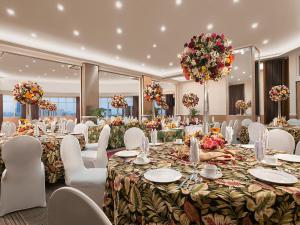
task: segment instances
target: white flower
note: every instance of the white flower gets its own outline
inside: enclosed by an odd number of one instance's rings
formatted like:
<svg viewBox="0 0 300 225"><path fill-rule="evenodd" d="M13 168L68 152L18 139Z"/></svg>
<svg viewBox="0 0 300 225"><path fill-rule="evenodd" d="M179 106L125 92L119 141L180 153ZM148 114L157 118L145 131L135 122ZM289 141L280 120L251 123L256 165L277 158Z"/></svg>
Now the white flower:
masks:
<svg viewBox="0 0 300 225"><path fill-rule="evenodd" d="M193 59L191 63L194 67L196 65L196 61L194 60Z"/></svg>

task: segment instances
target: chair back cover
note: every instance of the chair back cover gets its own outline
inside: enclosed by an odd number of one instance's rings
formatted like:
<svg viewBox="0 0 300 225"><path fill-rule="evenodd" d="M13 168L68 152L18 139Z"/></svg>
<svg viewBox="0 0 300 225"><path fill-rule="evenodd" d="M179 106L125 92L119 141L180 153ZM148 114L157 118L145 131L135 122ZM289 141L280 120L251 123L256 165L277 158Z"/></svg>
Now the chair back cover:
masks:
<svg viewBox="0 0 300 225"><path fill-rule="evenodd" d="M8 122L6 126L6 135L10 137L14 135L16 132L16 124L12 122Z"/></svg>
<svg viewBox="0 0 300 225"><path fill-rule="evenodd" d="M251 123L248 127L249 137L249 144L254 144L262 135L267 129L263 124L256 122Z"/></svg>
<svg viewBox="0 0 300 225"><path fill-rule="evenodd" d="M79 133L83 134L85 138L85 142L88 143L88 128L85 124L81 123L77 124L76 124L73 131L75 133Z"/></svg>
<svg viewBox="0 0 300 225"><path fill-rule="evenodd" d="M65 173L65 181L67 185L70 185L73 176L78 173L84 170L85 169L83 161L81 156L81 152L80 145L77 138L72 135L68 135L63 138L63 139L61 143L60 150L61 157L63 162Z"/></svg>
<svg viewBox="0 0 300 225"><path fill-rule="evenodd" d="M17 136L8 141L3 145L2 152L2 158L6 168L2 174L1 183L0 212L1 216L7 213L18 210L41 206L46 206L45 183L45 176L44 167L41 161L42 149L40 142L31 136Z"/></svg>
<svg viewBox="0 0 300 225"><path fill-rule="evenodd" d="M243 119L241 123L242 126L244 126L248 127L253 121L251 119L245 118L247 119Z"/></svg>
<svg viewBox="0 0 300 225"><path fill-rule="evenodd" d="M228 124L228 126L233 127L234 123L234 120L230 120Z"/></svg>
<svg viewBox="0 0 300 225"><path fill-rule="evenodd" d="M300 140L297 144L295 152L295 155L300 155Z"/></svg>
<svg viewBox="0 0 300 225"><path fill-rule="evenodd" d="M68 120L66 124L66 129L69 133L73 132L75 126L75 122L72 120Z"/></svg>
<svg viewBox="0 0 300 225"><path fill-rule="evenodd" d="M108 145L110 134L111 129L109 125L105 125L102 130L99 136L98 143L97 158L94 164L96 168L106 168L107 163L108 161L107 152L106 152Z"/></svg>
<svg viewBox="0 0 300 225"><path fill-rule="evenodd" d="M225 137L226 131L227 122L225 121L223 121L221 127L221 133L223 136L224 137Z"/></svg>
<svg viewBox="0 0 300 225"><path fill-rule="evenodd" d="M124 137L124 141L126 149L130 150L135 149L141 146L142 144L143 138L145 137L144 133L141 129L136 127L132 127L125 132Z"/></svg>
<svg viewBox="0 0 300 225"><path fill-rule="evenodd" d="M185 132L188 136L189 135L193 134L198 131L202 131L202 125L188 125L190 126L186 126L185 128Z"/></svg>
<svg viewBox="0 0 300 225"><path fill-rule="evenodd" d="M7 126L8 122L2 122L1 127L1 133L6 133Z"/></svg>
<svg viewBox="0 0 300 225"><path fill-rule="evenodd" d="M93 121L89 120L85 122L85 124L87 127L91 126L95 126L96 125Z"/></svg>
<svg viewBox="0 0 300 225"><path fill-rule="evenodd" d="M293 154L294 153L295 145L295 141L292 135L286 131L279 129L273 129L268 132L268 149L280 150L284 151L289 154Z"/></svg>

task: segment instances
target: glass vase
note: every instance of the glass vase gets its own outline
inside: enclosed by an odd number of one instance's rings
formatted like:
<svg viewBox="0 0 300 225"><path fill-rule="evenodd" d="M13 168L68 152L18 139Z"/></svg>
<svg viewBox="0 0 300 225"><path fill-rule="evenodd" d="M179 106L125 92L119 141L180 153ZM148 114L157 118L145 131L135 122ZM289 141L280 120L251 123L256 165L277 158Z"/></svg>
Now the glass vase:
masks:
<svg viewBox="0 0 300 225"><path fill-rule="evenodd" d="M208 81L204 82L204 96L203 113L203 132L204 134L208 134L209 132L209 95L208 86L208 82L206 82Z"/></svg>
<svg viewBox="0 0 300 225"><path fill-rule="evenodd" d="M152 118L154 121L155 117L155 105L153 100L152 105Z"/></svg>
<svg viewBox="0 0 300 225"><path fill-rule="evenodd" d="M281 118L282 117L281 112L281 102L279 99L278 104L278 118Z"/></svg>
<svg viewBox="0 0 300 225"><path fill-rule="evenodd" d="M32 104L26 104L26 119L30 121L32 120L31 105Z"/></svg>

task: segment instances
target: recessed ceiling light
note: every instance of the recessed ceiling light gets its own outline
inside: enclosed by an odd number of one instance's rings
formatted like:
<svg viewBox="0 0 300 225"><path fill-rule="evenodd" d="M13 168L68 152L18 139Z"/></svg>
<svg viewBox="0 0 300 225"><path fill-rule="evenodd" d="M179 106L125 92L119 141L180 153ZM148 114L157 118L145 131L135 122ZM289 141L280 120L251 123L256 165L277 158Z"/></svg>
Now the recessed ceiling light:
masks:
<svg viewBox="0 0 300 225"><path fill-rule="evenodd" d="M20 72L22 72L22 69L17 70Z"/></svg>
<svg viewBox="0 0 300 225"><path fill-rule="evenodd" d="M122 50L122 46L123 45L119 44L115 47L119 50Z"/></svg>
<svg viewBox="0 0 300 225"><path fill-rule="evenodd" d="M165 32L166 30L166 26L162 25L160 28L161 33L162 32Z"/></svg>
<svg viewBox="0 0 300 225"><path fill-rule="evenodd" d="M121 58L118 56L116 56L116 60L119 60Z"/></svg>
<svg viewBox="0 0 300 225"><path fill-rule="evenodd" d="M52 72L55 72L57 70L53 69L52 68Z"/></svg>
<svg viewBox="0 0 300 225"><path fill-rule="evenodd" d="M15 11L12 9L11 8L7 8L6 10L7 14L11 16L15 16Z"/></svg>
<svg viewBox="0 0 300 225"><path fill-rule="evenodd" d="M75 36L79 36L80 34L81 33L77 30L73 30L73 35Z"/></svg>
<svg viewBox="0 0 300 225"><path fill-rule="evenodd" d="M147 59L151 59L151 55L149 53L147 56Z"/></svg>
<svg viewBox="0 0 300 225"><path fill-rule="evenodd" d="M270 40L267 39L263 40L262 44L263 43L264 44L268 44L270 42L268 41Z"/></svg>
<svg viewBox="0 0 300 225"><path fill-rule="evenodd" d="M26 68L29 68L29 65L25 65Z"/></svg>
<svg viewBox="0 0 300 225"><path fill-rule="evenodd" d="M233 0L233 3L238 3L240 1L238 0Z"/></svg>
<svg viewBox="0 0 300 225"><path fill-rule="evenodd" d="M246 72L244 71L241 73L246 74Z"/></svg>
<svg viewBox="0 0 300 225"><path fill-rule="evenodd" d="M83 50L85 50L85 46L81 46L81 50L85 51Z"/></svg>
<svg viewBox="0 0 300 225"><path fill-rule="evenodd" d="M152 47L155 48L157 47L157 44L153 44Z"/></svg>
<svg viewBox="0 0 300 225"><path fill-rule="evenodd" d="M258 27L258 23L256 22L254 23L252 23L251 27L252 29L256 29Z"/></svg>
<svg viewBox="0 0 300 225"><path fill-rule="evenodd" d="M117 34L122 34L122 29L121 28L117 28L116 30Z"/></svg>
<svg viewBox="0 0 300 225"><path fill-rule="evenodd" d="M31 33L31 36L34 38L38 37L37 36L37 34L35 33Z"/></svg>
<svg viewBox="0 0 300 225"><path fill-rule="evenodd" d="M230 76L231 79L235 78L233 77L235 76Z"/></svg>
<svg viewBox="0 0 300 225"><path fill-rule="evenodd" d="M182 4L182 0L175 0L176 5L181 5Z"/></svg>
<svg viewBox="0 0 300 225"><path fill-rule="evenodd" d="M177 58L181 58L181 54L177 54Z"/></svg>
<svg viewBox="0 0 300 225"><path fill-rule="evenodd" d="M211 23L207 25L207 30L212 30L213 28L213 23L212 25Z"/></svg>
<svg viewBox="0 0 300 225"><path fill-rule="evenodd" d="M146 65L143 63L140 65L144 67Z"/></svg>
<svg viewBox="0 0 300 225"><path fill-rule="evenodd" d="M252 78L252 75L249 75L249 78Z"/></svg>
<svg viewBox="0 0 300 225"><path fill-rule="evenodd" d="M173 62L171 62L170 61L169 66L173 66Z"/></svg>
<svg viewBox="0 0 300 225"><path fill-rule="evenodd" d="M238 68L238 66L236 66L235 65L234 70L237 70Z"/></svg>
<svg viewBox="0 0 300 225"><path fill-rule="evenodd" d="M36 63L36 60L34 59L33 58L32 63Z"/></svg>
<svg viewBox="0 0 300 225"><path fill-rule="evenodd" d="M57 9L60 11L64 11L64 6L62 4L58 3L57 5Z"/></svg>
<svg viewBox="0 0 300 225"><path fill-rule="evenodd" d="M117 1L115 2L115 6L117 9L121 9L123 6L122 2L121 1Z"/></svg>
<svg viewBox="0 0 300 225"><path fill-rule="evenodd" d="M236 80L240 81L242 79L239 78Z"/></svg>
<svg viewBox="0 0 300 225"><path fill-rule="evenodd" d="M240 50L240 54L243 55L244 54L244 50L242 50L244 49Z"/></svg>

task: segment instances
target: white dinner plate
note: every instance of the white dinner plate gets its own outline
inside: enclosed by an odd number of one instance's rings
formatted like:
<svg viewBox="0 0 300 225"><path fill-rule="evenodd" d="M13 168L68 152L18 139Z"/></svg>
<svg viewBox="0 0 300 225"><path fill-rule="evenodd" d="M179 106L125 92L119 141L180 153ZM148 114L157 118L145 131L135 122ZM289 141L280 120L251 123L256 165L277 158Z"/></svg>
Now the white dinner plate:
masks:
<svg viewBox="0 0 300 225"><path fill-rule="evenodd" d="M149 143L149 146L159 146L163 145L163 143Z"/></svg>
<svg viewBox="0 0 300 225"><path fill-rule="evenodd" d="M150 163L150 159L149 158L145 158L144 161L137 161L137 159L136 159L132 162L137 165L145 165L149 163Z"/></svg>
<svg viewBox="0 0 300 225"><path fill-rule="evenodd" d="M254 168L256 169L252 169L248 170L251 175L259 179L260 180L278 184L294 184L298 182L298 179L294 176L283 171L269 169L261 168Z"/></svg>
<svg viewBox="0 0 300 225"><path fill-rule="evenodd" d="M276 154L275 156L276 158L284 161L293 162L300 163L300 157L299 155L285 154Z"/></svg>
<svg viewBox="0 0 300 225"><path fill-rule="evenodd" d="M174 182L178 180L182 177L182 174L178 171L173 169L165 168L161 168L157 169L151 169L144 173L144 176L147 180L158 183L167 183Z"/></svg>
<svg viewBox="0 0 300 225"><path fill-rule="evenodd" d="M250 149L254 149L254 144L241 144L242 149L243 148Z"/></svg>
<svg viewBox="0 0 300 225"><path fill-rule="evenodd" d="M264 160L263 160L260 162L264 165L269 166L276 166L274 167L279 166L282 164L279 162L275 163L271 163Z"/></svg>
<svg viewBox="0 0 300 225"><path fill-rule="evenodd" d="M125 157L123 158L130 157L134 157L138 155L139 155L140 152L139 151L131 150L122 150L124 151L120 151L114 154L119 157Z"/></svg>

